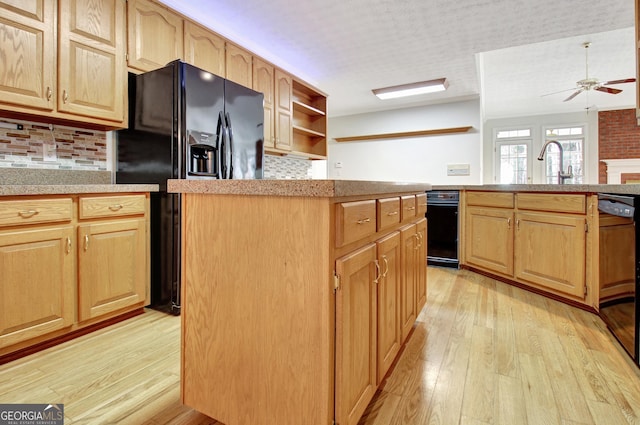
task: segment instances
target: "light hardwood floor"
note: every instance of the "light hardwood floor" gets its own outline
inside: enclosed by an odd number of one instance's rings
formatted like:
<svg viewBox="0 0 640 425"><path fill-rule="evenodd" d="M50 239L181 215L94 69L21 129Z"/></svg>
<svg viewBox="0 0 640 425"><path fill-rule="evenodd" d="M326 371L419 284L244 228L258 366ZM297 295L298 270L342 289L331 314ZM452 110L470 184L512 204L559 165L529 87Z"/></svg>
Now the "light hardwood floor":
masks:
<svg viewBox="0 0 640 425"><path fill-rule="evenodd" d="M559 424L566 425L607 425L640 424L640 373L617 345L598 316L470 272L438 268L428 268L428 300L399 359L362 418L360 425L409 424L473 425L494 424L517 425ZM179 318L150 310L141 316L0 367L0 403L65 403L66 424L218 424L213 420L179 404Z"/></svg>

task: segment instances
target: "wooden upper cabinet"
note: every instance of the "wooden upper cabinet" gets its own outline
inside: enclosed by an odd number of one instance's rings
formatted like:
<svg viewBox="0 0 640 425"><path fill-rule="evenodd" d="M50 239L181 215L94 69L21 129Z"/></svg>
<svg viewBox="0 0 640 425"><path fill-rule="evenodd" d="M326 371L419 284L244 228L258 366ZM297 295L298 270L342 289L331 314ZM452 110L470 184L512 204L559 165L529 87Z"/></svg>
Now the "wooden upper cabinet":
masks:
<svg viewBox="0 0 640 425"><path fill-rule="evenodd" d="M258 58L253 58L253 89L264 94L264 146L273 148L275 145L274 120L274 103L275 89L274 66Z"/></svg>
<svg viewBox="0 0 640 425"><path fill-rule="evenodd" d="M183 20L181 16L149 0L127 0L128 32L128 66L143 71L149 71L163 67L168 63L174 60L183 58Z"/></svg>
<svg viewBox="0 0 640 425"><path fill-rule="evenodd" d="M120 0L60 0L59 45L59 83L57 95L57 103L59 111L111 120L120 121L124 120L124 101L126 86L125 45L125 4Z"/></svg>
<svg viewBox="0 0 640 425"><path fill-rule="evenodd" d="M49 111L53 110L55 105L54 91L56 87L56 31L55 24L56 2L48 0L36 0L27 2L23 0L0 0L0 57L0 102L36 108Z"/></svg>
<svg viewBox="0 0 640 425"><path fill-rule="evenodd" d="M227 42L226 47L226 78L237 83L250 88L252 87L252 57L251 53L237 46Z"/></svg>
<svg viewBox="0 0 640 425"><path fill-rule="evenodd" d="M275 124L276 148L284 150L291 150L293 139L292 116L292 77L279 69L275 69Z"/></svg>
<svg viewBox="0 0 640 425"><path fill-rule="evenodd" d="M224 78L226 74L225 65L225 39L206 29L192 22L184 20L184 60L188 63Z"/></svg>

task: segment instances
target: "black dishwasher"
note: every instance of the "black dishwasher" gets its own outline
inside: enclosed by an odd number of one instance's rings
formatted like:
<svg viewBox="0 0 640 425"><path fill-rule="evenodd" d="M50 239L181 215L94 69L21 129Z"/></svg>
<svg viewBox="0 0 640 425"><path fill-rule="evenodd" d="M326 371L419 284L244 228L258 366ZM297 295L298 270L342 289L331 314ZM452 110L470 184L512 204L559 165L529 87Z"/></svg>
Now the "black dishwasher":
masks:
<svg viewBox="0 0 640 425"><path fill-rule="evenodd" d="M640 286L640 241L638 225L640 214L640 196L598 193L599 221L599 279L599 314L612 333L632 358L636 364L640 364L640 328L639 324L640 314L640 305L637 301L637 293Z"/></svg>
<svg viewBox="0 0 640 425"><path fill-rule="evenodd" d="M427 263L430 265L457 268L459 267L458 247L458 219L459 191L455 190L436 190L427 192L427 211L426 215L427 221Z"/></svg>

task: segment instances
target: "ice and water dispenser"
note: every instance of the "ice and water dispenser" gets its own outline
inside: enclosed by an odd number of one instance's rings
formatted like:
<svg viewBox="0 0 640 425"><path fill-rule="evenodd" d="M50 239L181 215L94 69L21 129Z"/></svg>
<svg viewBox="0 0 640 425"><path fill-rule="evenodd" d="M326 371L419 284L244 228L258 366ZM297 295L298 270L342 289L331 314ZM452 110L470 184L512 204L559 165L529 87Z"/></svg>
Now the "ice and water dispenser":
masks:
<svg viewBox="0 0 640 425"><path fill-rule="evenodd" d="M196 176L202 176L213 177L218 175L217 156L216 135L214 134L191 130L188 130L188 163L189 175Z"/></svg>

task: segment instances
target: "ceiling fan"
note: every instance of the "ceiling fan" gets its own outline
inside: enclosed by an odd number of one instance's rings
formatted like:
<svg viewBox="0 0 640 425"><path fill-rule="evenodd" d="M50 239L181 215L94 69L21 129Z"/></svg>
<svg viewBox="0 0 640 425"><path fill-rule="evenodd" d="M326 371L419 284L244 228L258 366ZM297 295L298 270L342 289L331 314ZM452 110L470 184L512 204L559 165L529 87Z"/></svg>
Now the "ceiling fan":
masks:
<svg viewBox="0 0 640 425"><path fill-rule="evenodd" d="M588 66L588 50L591 44L589 41L582 44L586 51L585 52L586 77L583 79L576 82L577 88L568 89L548 94L543 96L560 93L571 90L576 90L563 101L566 102L571 100L584 91L594 90L611 94L617 94L623 91L620 89L605 86L612 85L635 82L636 78L630 78L603 82L593 77L589 77Z"/></svg>

